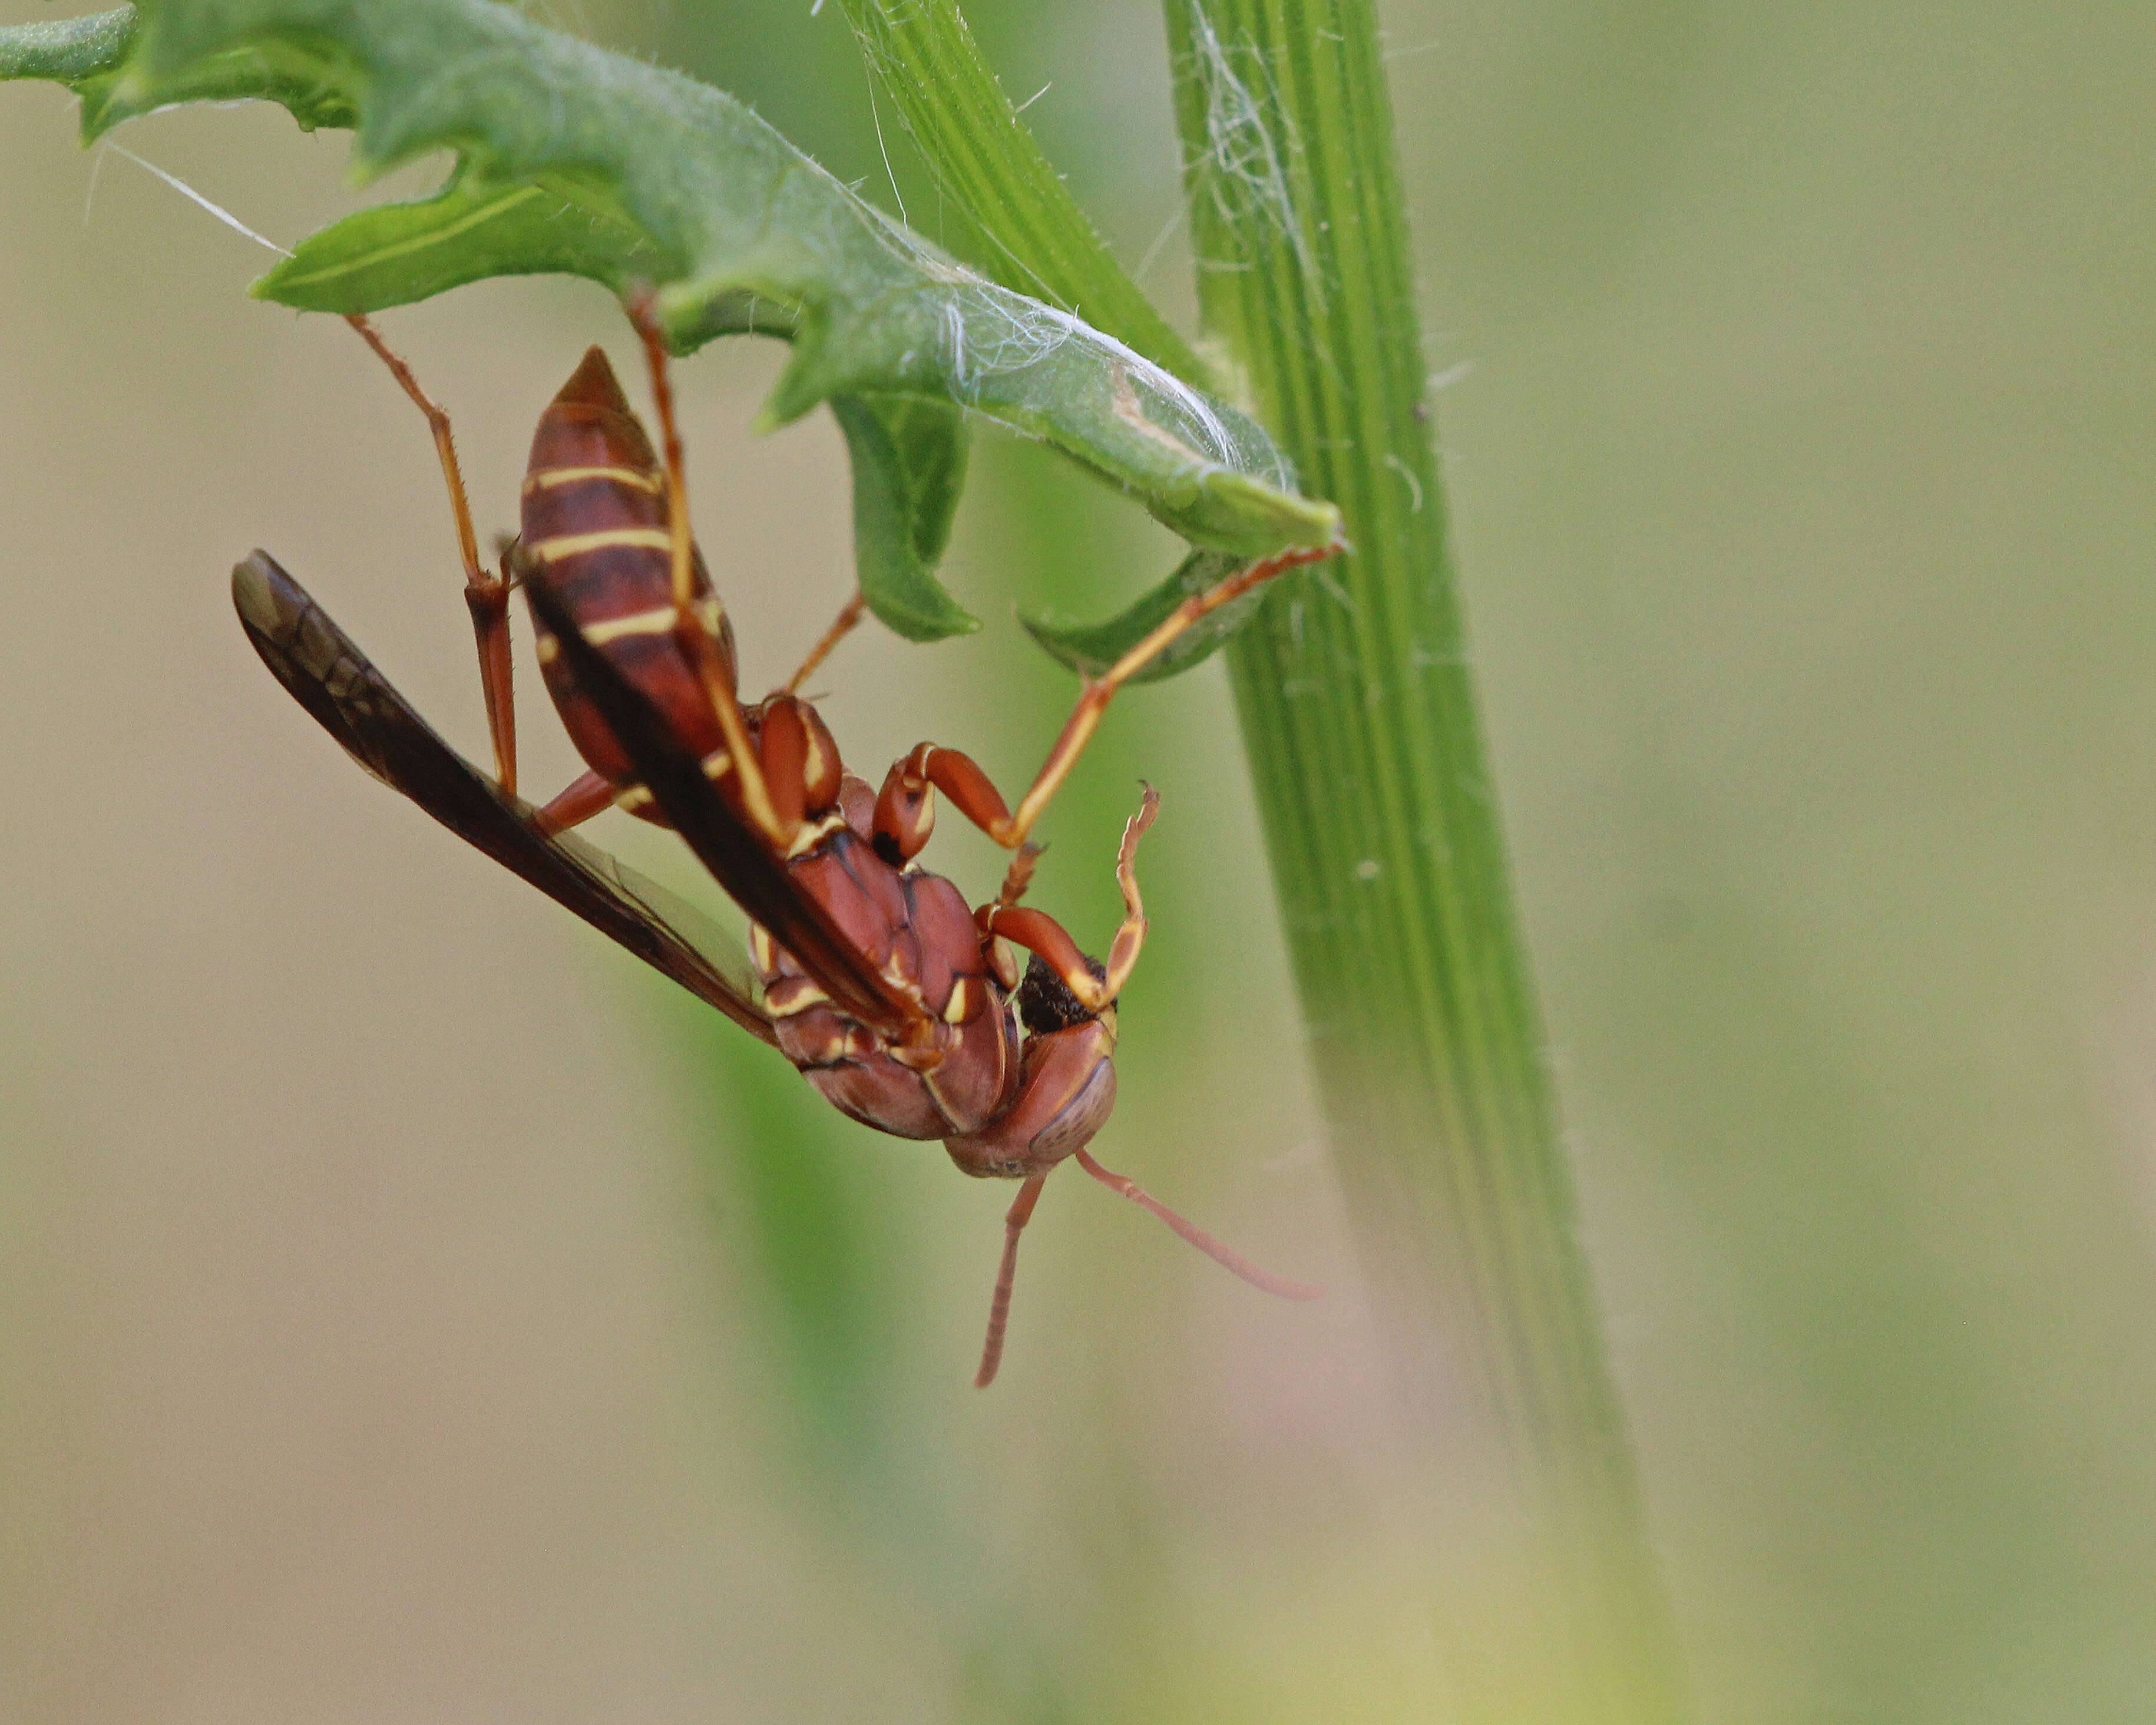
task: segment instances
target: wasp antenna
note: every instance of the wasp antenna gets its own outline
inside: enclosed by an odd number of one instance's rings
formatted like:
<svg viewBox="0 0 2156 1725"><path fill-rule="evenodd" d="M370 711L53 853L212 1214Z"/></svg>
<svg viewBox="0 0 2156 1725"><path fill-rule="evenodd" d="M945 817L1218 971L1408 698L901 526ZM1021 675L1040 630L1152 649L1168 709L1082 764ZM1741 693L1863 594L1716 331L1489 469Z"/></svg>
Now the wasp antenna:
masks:
<svg viewBox="0 0 2156 1725"><path fill-rule="evenodd" d="M1250 1284L1281 1297L1303 1301L1320 1297L1327 1291L1322 1286L1297 1282L1276 1276L1257 1266L1147 1194L1128 1178L1106 1170L1083 1148L1075 1153L1075 1159L1093 1178L1155 1214L1183 1239ZM1015 1232L1010 1240L1010 1250L1014 1252Z"/></svg>
<svg viewBox="0 0 2156 1725"><path fill-rule="evenodd" d="M984 1389L993 1383L998 1371L1007 1327L1019 1237L1030 1218L1050 1169L1028 1177L1006 1216L1006 1238L994 1291L981 1362L973 1384L977 1389Z"/></svg>

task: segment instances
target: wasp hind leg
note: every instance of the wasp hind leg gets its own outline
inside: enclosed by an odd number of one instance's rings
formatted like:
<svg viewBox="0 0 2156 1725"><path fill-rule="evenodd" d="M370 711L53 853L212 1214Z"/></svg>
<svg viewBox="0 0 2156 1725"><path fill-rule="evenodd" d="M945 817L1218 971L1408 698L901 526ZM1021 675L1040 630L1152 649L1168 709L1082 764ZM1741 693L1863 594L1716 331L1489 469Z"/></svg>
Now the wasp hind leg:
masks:
<svg viewBox="0 0 2156 1725"><path fill-rule="evenodd" d="M422 388L407 362L390 348L368 318L351 313L345 318L389 370L401 388L428 420L449 494L465 577L465 595L475 631L486 715L498 780L504 790L515 793L516 778L512 655L508 619L509 595L513 584L505 553L503 572L490 575L480 564L470 506L448 415Z"/></svg>
<svg viewBox="0 0 2156 1725"><path fill-rule="evenodd" d="M794 834L773 803L758 752L750 740L732 668L719 646L725 627L723 608L715 625L699 614L694 579L695 548L688 506L683 446L676 419L665 336L655 313L654 295L644 287L627 297L624 307L645 351L657 417L660 420L671 558L671 588L675 614L673 639L705 689L730 758L742 812L768 842L783 854Z"/></svg>

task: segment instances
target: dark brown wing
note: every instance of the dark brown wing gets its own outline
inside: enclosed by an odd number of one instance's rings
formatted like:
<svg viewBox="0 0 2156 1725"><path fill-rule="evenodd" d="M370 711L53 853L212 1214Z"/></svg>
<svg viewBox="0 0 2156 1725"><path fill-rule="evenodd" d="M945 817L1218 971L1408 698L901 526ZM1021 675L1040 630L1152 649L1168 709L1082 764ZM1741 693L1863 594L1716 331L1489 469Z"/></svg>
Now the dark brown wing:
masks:
<svg viewBox="0 0 2156 1725"><path fill-rule="evenodd" d="M701 761L655 707L584 637L547 582L528 581L525 588L538 621L556 639L570 673L613 733L660 809L724 890L814 977L834 1004L864 1024L897 1035L921 1019L922 1009L898 991L839 929L822 905L803 891L783 861L711 784Z"/></svg>
<svg viewBox="0 0 2156 1725"><path fill-rule="evenodd" d="M532 808L501 788L447 746L300 586L259 550L234 568L232 594L241 621L259 655L281 683L358 763L477 848L767 1043L775 1039L750 987L740 942L686 903L599 850L566 833L548 837L536 828Z"/></svg>

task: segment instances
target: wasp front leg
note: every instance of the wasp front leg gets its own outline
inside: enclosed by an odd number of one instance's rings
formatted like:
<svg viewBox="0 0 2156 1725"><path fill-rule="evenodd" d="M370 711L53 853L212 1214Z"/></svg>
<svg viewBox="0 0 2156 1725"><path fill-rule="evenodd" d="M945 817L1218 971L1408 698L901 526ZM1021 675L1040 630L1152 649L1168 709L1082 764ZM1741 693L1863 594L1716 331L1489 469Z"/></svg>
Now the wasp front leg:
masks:
<svg viewBox="0 0 2156 1725"><path fill-rule="evenodd" d="M1104 1168L1086 1147L1105 1122L1115 1103L1116 996L1136 962L1147 925L1134 872L1135 848L1158 808L1158 795L1148 786L1142 809L1127 824L1116 867L1127 911L1107 967L1093 967L1060 927L1043 914L993 902L978 914L984 937L1002 934L1034 952L1016 1001L1027 1029L1017 1094L1009 1108L980 1131L945 1144L959 1168L975 1176L1021 1178L1024 1183L1006 1219L1005 1240L976 1386L987 1387L998 1373L1006 1332L1019 1244L1048 1173L1065 1159L1073 1159L1092 1178L1153 1214L1189 1243L1245 1280L1271 1293L1295 1299L1315 1298L1322 1289L1273 1276L1197 1227L1124 1176Z"/></svg>
<svg viewBox="0 0 2156 1725"><path fill-rule="evenodd" d="M1121 993L1139 958L1148 926L1134 869L1137 843L1155 819L1159 804L1159 793L1147 784L1140 809L1127 824L1117 860L1116 876L1126 908L1105 966L1096 966L1085 956L1065 930L1045 912L1019 906L1008 881L1004 895L980 911L978 918L984 937L1002 937L1029 951L1047 965L1076 1001L1090 1013L1106 1011ZM1025 883L1019 870L1026 852L1012 866L1020 891Z"/></svg>
<svg viewBox="0 0 2156 1725"><path fill-rule="evenodd" d="M977 916L984 942L1004 937L1034 953L1015 999L1026 1031L1017 1095L1009 1106L980 1132L946 1143L954 1160L967 1172L982 1176L1021 1177L1041 1172L1081 1148L1104 1124L1113 1107L1116 1088L1112 1061L1117 1036L1113 1003L1137 962L1147 924L1134 872L1135 848L1158 809L1158 795L1148 787L1142 809L1127 824L1116 867L1127 912L1106 967L1086 959L1066 931L1045 913L991 903Z"/></svg>

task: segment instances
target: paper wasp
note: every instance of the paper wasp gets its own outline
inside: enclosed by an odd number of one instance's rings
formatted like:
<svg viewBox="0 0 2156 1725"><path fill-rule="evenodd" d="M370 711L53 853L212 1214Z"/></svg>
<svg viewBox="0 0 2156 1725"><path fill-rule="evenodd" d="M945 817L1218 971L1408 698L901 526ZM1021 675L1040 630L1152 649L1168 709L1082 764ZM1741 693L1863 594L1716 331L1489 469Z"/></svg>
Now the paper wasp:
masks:
<svg viewBox="0 0 2156 1725"><path fill-rule="evenodd" d="M497 773L490 780L447 746L289 574L259 551L234 569L234 599L254 646L285 687L364 768L465 838L783 1054L844 1113L901 1138L939 1139L963 1172L1023 1182L1010 1211L977 1385L988 1384L999 1363L1019 1238L1049 1173L1065 1158L1153 1213L1187 1240L1260 1289L1299 1299L1321 1291L1260 1270L1093 1158L1086 1147L1113 1107L1116 999L1135 966L1147 927L1133 864L1159 799L1151 788L1125 830L1116 868L1127 911L1104 964L1091 960L1053 918L1021 903L1038 850L1027 836L1083 748L1115 690L1199 616L1334 547L1258 562L1191 600L1084 691L1042 770L1014 811L966 755L923 742L893 765L879 793L843 768L836 746L801 686L863 612L856 594L787 685L752 706L739 701L732 629L691 536L665 352L650 320L632 306L649 364L665 453L656 454L600 348L593 347L540 418L523 486L521 529L492 575L482 568L448 419L364 317L350 319L429 419L451 495ZM754 978L743 974L737 945L694 910L567 830L611 805L674 829L749 919ZM507 603L521 586L531 608L544 681L588 770L540 809L517 798ZM997 898L973 910L951 881L920 868L938 792L1014 856ZM1011 947L1030 955L1021 978Z"/></svg>

